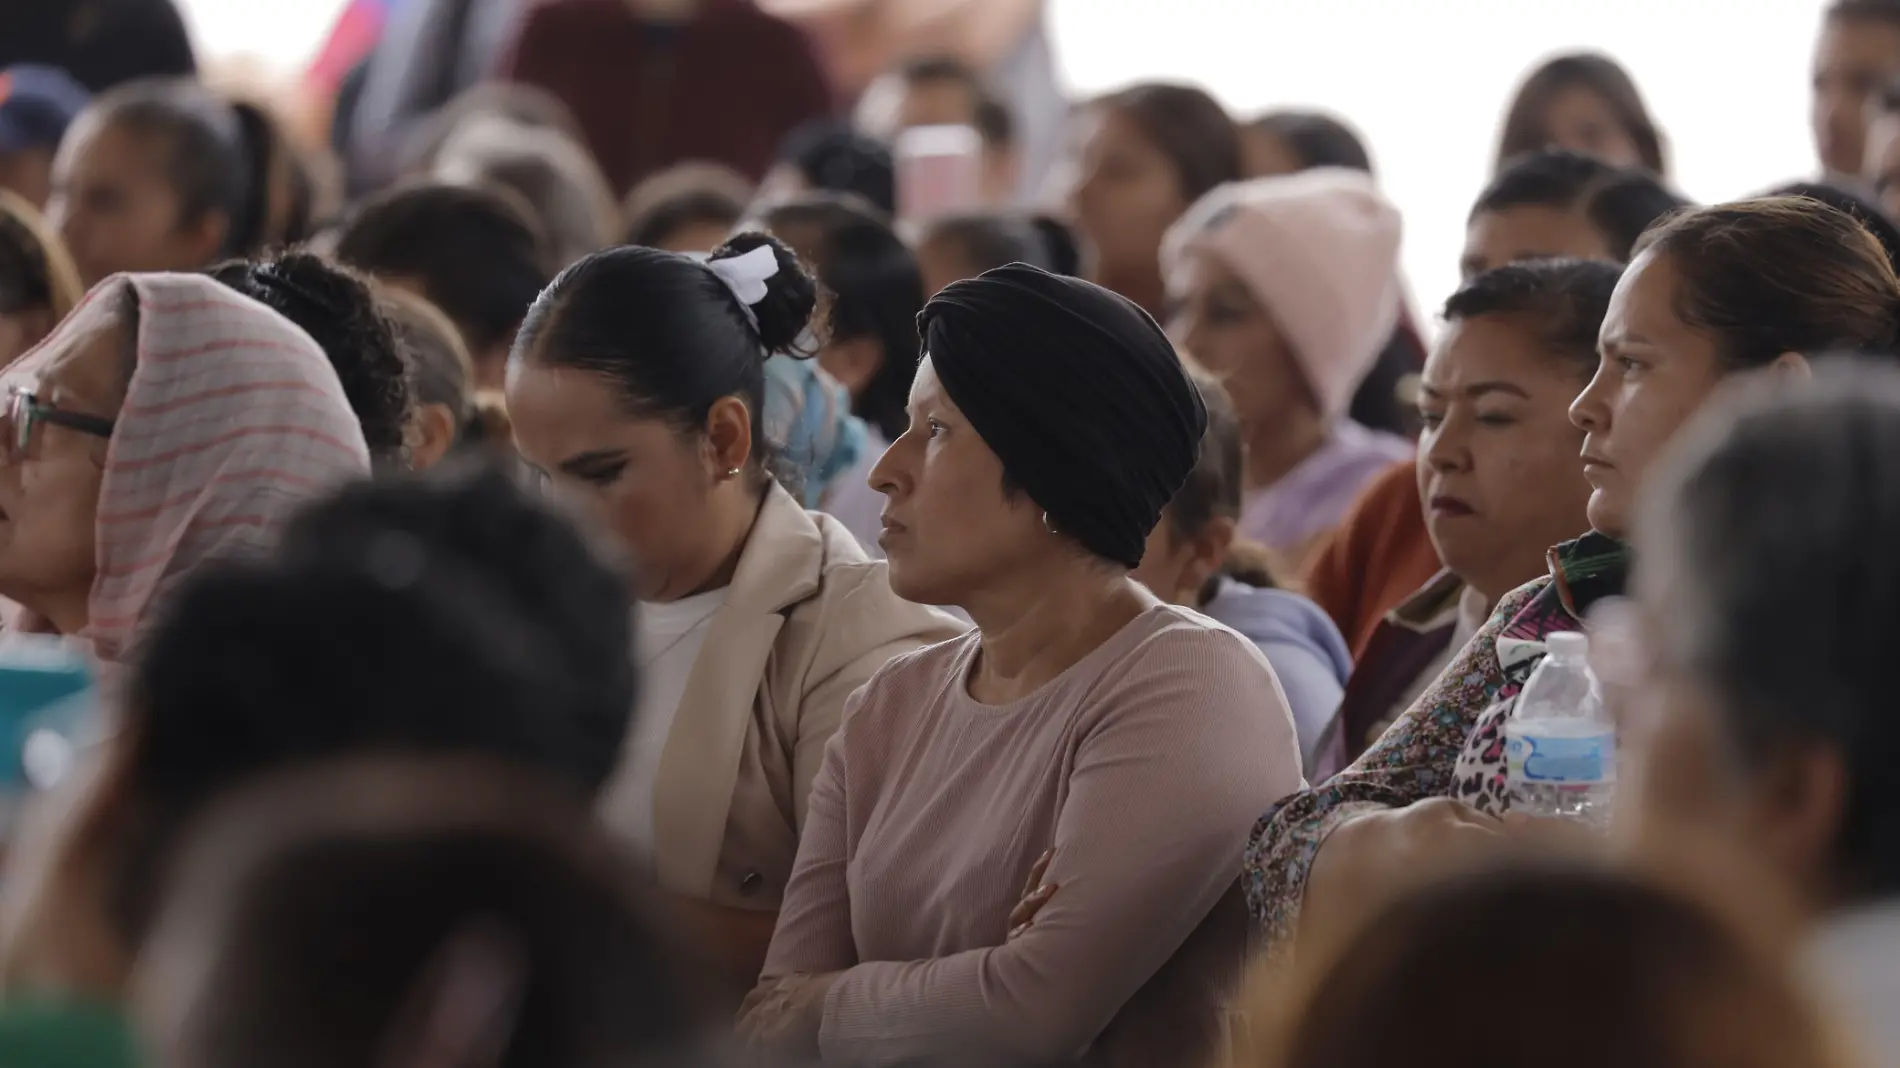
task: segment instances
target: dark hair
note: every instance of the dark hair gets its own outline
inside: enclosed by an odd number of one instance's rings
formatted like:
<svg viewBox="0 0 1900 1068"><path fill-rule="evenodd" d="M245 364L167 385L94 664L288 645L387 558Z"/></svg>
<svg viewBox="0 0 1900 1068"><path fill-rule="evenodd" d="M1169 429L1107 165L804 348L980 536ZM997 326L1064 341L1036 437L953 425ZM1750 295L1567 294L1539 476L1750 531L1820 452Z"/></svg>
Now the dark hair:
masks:
<svg viewBox="0 0 1900 1068"><path fill-rule="evenodd" d="M739 223L755 193L751 182L738 172L718 163L683 163L658 173L640 182L627 198L623 208L625 244L658 247L686 226L708 223L730 228Z"/></svg>
<svg viewBox="0 0 1900 1068"><path fill-rule="evenodd" d="M1900 280L1878 241L1854 217L1807 198L1759 198L1685 211L1652 230L1638 243L1637 254L1668 258L1678 276L1677 313L1689 324L1716 336L1723 362L1733 368L1763 367L1789 351L1818 357L1835 351L1891 353L1900 330Z"/></svg>
<svg viewBox="0 0 1900 1068"><path fill-rule="evenodd" d="M1163 513L1170 530L1180 540L1195 538L1217 518L1237 519L1241 516L1244 488L1244 447L1240 423L1227 391L1215 377L1196 367L1187 366L1188 376L1202 398L1208 417L1196 464ZM1223 577L1231 577L1256 588L1273 588L1275 584L1263 546L1236 539L1220 572L1210 577L1197 602L1204 605L1214 597Z"/></svg>
<svg viewBox="0 0 1900 1068"><path fill-rule="evenodd" d="M550 279L544 249L531 220L508 199L490 190L426 183L390 191L367 202L340 235L337 259L377 276L407 276L419 279L427 297L454 320L474 356L508 344L526 311Z"/></svg>
<svg viewBox="0 0 1900 1068"><path fill-rule="evenodd" d="M63 319L84 295L84 287L62 240L33 205L10 191L0 189L0 312L15 313L32 309L50 310L55 320Z"/></svg>
<svg viewBox="0 0 1900 1068"><path fill-rule="evenodd" d="M1248 128L1262 132L1280 140L1299 158L1303 168L1338 167L1373 173L1370 156L1360 136L1342 121L1323 112L1284 110L1266 113L1247 124Z"/></svg>
<svg viewBox="0 0 1900 1068"><path fill-rule="evenodd" d="M1828 183L1797 181L1773 189L1762 195L1778 197L1803 197L1820 202L1852 216L1879 241L1890 262L1896 264L1896 271L1900 273L1900 229L1877 203L1858 193Z"/></svg>
<svg viewBox="0 0 1900 1068"><path fill-rule="evenodd" d="M1853 361L1817 369L1815 382L1795 390L1757 388L1704 414L1645 498L1639 542L1681 577L1664 641L1681 667L1712 686L1737 753L1750 765L1765 763L1801 744L1833 748L1847 769L1846 796L1831 861L1843 890L1857 898L1885 899L1900 892L1900 805L1886 784L1900 749L1900 722L1891 713L1892 603L1900 591L1900 567L1890 550L1900 531L1900 381L1892 366Z"/></svg>
<svg viewBox="0 0 1900 1068"><path fill-rule="evenodd" d="M890 148L880 141L858 132L850 125L835 120L819 119L801 125L788 134L779 152L779 160L795 168L812 190L854 194L888 215L896 211L896 186L895 167Z"/></svg>
<svg viewBox="0 0 1900 1068"><path fill-rule="evenodd" d="M1243 177L1242 154L1238 128L1223 107L1205 91L1191 86L1167 83L1143 83L1103 96L1093 106L1113 110L1129 118L1173 164L1186 202L1192 203L1217 186Z"/></svg>
<svg viewBox="0 0 1900 1068"><path fill-rule="evenodd" d="M973 118L972 124L986 144L993 146L1008 146L1015 140L1015 122L1013 114L1007 103L992 91L975 68L955 57L946 55L933 55L910 60L900 68L900 77L909 86L930 82L951 82L964 87L971 97Z"/></svg>
<svg viewBox="0 0 1900 1068"><path fill-rule="evenodd" d="M458 429L465 428L474 413L473 367L464 342L447 316L421 296L402 290L388 289L378 294L385 306L409 368L409 377L416 406L439 405L449 410Z"/></svg>
<svg viewBox="0 0 1900 1068"><path fill-rule="evenodd" d="M444 144L436 163L438 177L510 190L532 209L537 225L550 245L553 261L562 266L609 245L616 235L618 204L605 176L587 149L579 142L557 131L524 126L505 119L490 118L470 122Z"/></svg>
<svg viewBox="0 0 1900 1068"><path fill-rule="evenodd" d="M1062 223L1046 216L996 211L982 211L942 216L927 223L919 243L946 242L953 244L973 276L1018 261L1058 274L1075 275L1079 257L1073 237Z"/></svg>
<svg viewBox="0 0 1900 1068"><path fill-rule="evenodd" d="M177 830L218 796L261 774L343 756L373 753L486 756L540 772L582 797L598 794L614 768L637 696L629 607L624 584L565 518L498 473L485 470L453 477L404 477L351 485L292 518L273 557L195 571L168 601L133 666L130 787L142 825L131 835L121 902L127 940L136 944L148 918L152 877L169 856Z"/></svg>
<svg viewBox="0 0 1900 1068"><path fill-rule="evenodd" d="M1566 863L1498 868L1491 865L1425 884L1389 903L1314 972L1285 1013L1284 1032L1262 1036L1279 1047L1278 1068L1341 1068L1402 1063L1425 1068L1516 1063L1523 1050L1536 1047L1538 1063L1558 1068L1714 1068L1815 1068L1832 1063L1825 1029L1776 957L1708 907L1616 872ZM1471 990L1487 990L1493 1011L1484 1026L1474 1026L1468 1010ZM1590 1004L1590 1025L1576 1027L1576 1005ZM1501 931L1536 932L1535 937L1489 937Z"/></svg>
<svg viewBox="0 0 1900 1068"><path fill-rule="evenodd" d="M1541 260L1501 266L1474 277L1448 299L1441 314L1447 322L1460 322L1490 316L1509 317L1532 328L1548 353L1566 361L1586 380L1598 365L1598 337L1610 298L1622 273L1620 266L1600 261L1574 260Z"/></svg>
<svg viewBox="0 0 1900 1068"><path fill-rule="evenodd" d="M363 278L308 252L288 252L261 262L234 261L212 268L209 275L222 284L273 309L316 341L337 373L347 400L361 425L372 460L379 469L398 469L406 463L406 436L414 413L407 372L395 327Z"/></svg>
<svg viewBox="0 0 1900 1068"><path fill-rule="evenodd" d="M533 304L522 325L513 352L514 359L591 372L611 381L631 415L662 417L684 432L700 432L714 403L723 397L738 396L750 408L754 469L763 473L768 450L763 421L765 358L776 353L805 359L816 354L796 347L817 306L817 285L787 246L766 234L746 231L711 254L713 262L736 257L760 247L772 248L779 270L767 283L767 295L751 308L756 326L738 299L706 265L685 256L643 247L623 247L591 255L561 273Z"/></svg>
<svg viewBox="0 0 1900 1068"><path fill-rule="evenodd" d="M256 105L235 103L191 80L163 79L128 82L98 97L91 107L99 122L161 139L166 145L165 179L177 197L181 222L194 223L213 213L229 220L222 252L226 255L250 255L268 240L270 181L282 147L274 122Z"/></svg>
<svg viewBox="0 0 1900 1068"><path fill-rule="evenodd" d="M1563 92L1583 88L1605 102L1636 147L1644 166L1659 176L1667 173L1662 136L1652 119L1631 76L1609 56L1593 53L1575 53L1556 56L1536 68L1519 86L1506 115L1494 166L1500 170L1518 155L1547 147L1552 140L1545 125L1551 103Z"/></svg>
<svg viewBox="0 0 1900 1068"><path fill-rule="evenodd" d="M1543 207L1578 212L1601 234L1613 257L1627 263L1638 238L1659 219L1690 204L1668 188L1655 175L1638 169L1614 167L1587 155L1561 149L1541 148L1523 154L1506 163L1478 197L1469 217L1520 207Z"/></svg>
<svg viewBox="0 0 1900 1068"><path fill-rule="evenodd" d="M833 195L807 197L776 205L765 214L766 225L776 232L810 228L817 240L799 249L814 269L820 286L830 295L827 323L831 336L837 340L874 339L883 352L882 364L853 402L853 413L877 426L886 441L895 441L909 427L908 400L920 350L915 319L926 301L916 257L887 221L852 198Z"/></svg>
<svg viewBox="0 0 1900 1068"><path fill-rule="evenodd" d="M505 769L476 763L388 761L365 765L355 762L277 779L224 805L187 852L169 910L190 942L165 943L207 955L210 964L181 992L192 1004L174 1037L205 1068L234 1068L258 1064L367 1064L407 1052L438 1023L422 1005L441 1005L450 970L478 960L517 985L493 1064L501 1066L641 1064L686 1051L704 1017L690 978L639 882L637 866L575 802Z"/></svg>

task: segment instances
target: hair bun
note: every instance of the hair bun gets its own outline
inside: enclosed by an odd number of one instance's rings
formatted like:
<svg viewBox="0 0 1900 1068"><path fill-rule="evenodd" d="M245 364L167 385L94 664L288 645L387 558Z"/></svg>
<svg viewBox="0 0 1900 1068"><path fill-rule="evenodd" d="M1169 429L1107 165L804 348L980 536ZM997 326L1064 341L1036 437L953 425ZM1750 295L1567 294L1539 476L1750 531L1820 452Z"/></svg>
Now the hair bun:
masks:
<svg viewBox="0 0 1900 1068"><path fill-rule="evenodd" d="M715 262L743 255L762 246L773 249L779 269L767 282L767 295L751 308L757 320L759 337L767 354L780 354L807 360L816 355L816 348L800 345L800 340L810 324L818 302L817 283L788 246L765 232L748 231L736 235L712 253L710 260Z"/></svg>

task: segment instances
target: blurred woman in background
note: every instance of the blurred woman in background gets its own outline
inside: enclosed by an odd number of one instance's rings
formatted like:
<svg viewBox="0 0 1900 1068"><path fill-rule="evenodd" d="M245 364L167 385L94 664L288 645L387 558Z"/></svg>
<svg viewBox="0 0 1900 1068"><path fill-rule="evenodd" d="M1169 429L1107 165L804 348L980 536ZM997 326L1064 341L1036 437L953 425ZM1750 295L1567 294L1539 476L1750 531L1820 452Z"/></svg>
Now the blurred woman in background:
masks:
<svg viewBox="0 0 1900 1068"><path fill-rule="evenodd" d="M1270 112L1242 125L1240 129L1246 177L1253 178L1284 176L1319 167L1339 167L1373 173L1370 157L1361 137L1342 120L1320 112L1287 110Z"/></svg>
<svg viewBox="0 0 1900 1068"><path fill-rule="evenodd" d="M1511 593L1427 691L1347 771L1275 808L1261 824L1247 855L1249 896L1266 937L1282 947L1305 925L1337 923L1435 861L1495 846L1499 819L1510 808L1501 729L1552 631L1577 631L1593 606L1622 592L1628 571L1627 534L1636 496L1659 452L1722 382L1743 374L1797 381L1809 374L1810 360L1841 352L1893 352L1900 329L1900 280L1877 241L1851 217L1812 200L1768 198L1690 210L1647 233L1610 300L1599 338L1597 373L1571 406L1571 422L1584 431L1583 468L1592 490L1586 512L1593 532L1550 550L1548 575Z"/></svg>
<svg viewBox="0 0 1900 1068"><path fill-rule="evenodd" d="M414 405L410 437L410 467L419 471L433 467L463 445L476 411L472 363L458 332L445 314L422 298L404 290L386 289L378 295L387 308L407 366Z"/></svg>
<svg viewBox="0 0 1900 1068"><path fill-rule="evenodd" d="M1202 90L1180 85L1147 82L1101 97L1078 112L1083 131L1077 179L1069 203L1083 251L1082 273L1091 280L1129 298L1158 319L1166 317L1168 293L1161 268L1161 244L1170 227L1204 194L1243 175L1238 129L1220 104Z"/></svg>
<svg viewBox="0 0 1900 1068"><path fill-rule="evenodd" d="M1521 154L1552 146L1596 157L1615 167L1641 167L1662 178L1668 175L1666 144L1632 77L1611 58L1594 52L1558 55L1533 70L1517 88L1506 114L1493 169L1500 170Z"/></svg>
<svg viewBox="0 0 1900 1068"><path fill-rule="evenodd" d="M917 358L916 316L925 303L916 258L886 220L850 197L810 197L775 205L763 216L766 226L814 268L823 291L819 309L825 325L818 361L820 367L849 391L854 412L870 430L856 465L836 477L825 498L823 509L836 517L875 555L884 498L869 486L868 475L879 456L908 427L908 398Z"/></svg>
<svg viewBox="0 0 1900 1068"><path fill-rule="evenodd" d="M798 348L817 301L817 287L785 246L762 234L743 234L704 262L637 246L599 253L566 270L536 301L520 332L509 377L508 405L521 455L558 489L583 501L631 555L631 592L639 601L639 653L646 677L642 710L602 812L609 824L650 853L660 886L686 904L729 979L743 987L758 975L807 818L810 787L849 696L889 660L959 632L946 617L894 595L882 564L871 562L848 531L829 517L806 511L773 474L766 429L767 357L813 355Z"/></svg>
<svg viewBox="0 0 1900 1068"><path fill-rule="evenodd" d="M451 133L434 158L433 178L454 184L499 186L513 191L535 211L539 227L548 240L555 263L562 267L611 244L619 227L618 203L603 174L582 144L557 130L524 125L498 116L482 116L463 123Z"/></svg>
<svg viewBox="0 0 1900 1068"><path fill-rule="evenodd" d="M925 225L917 241L917 255L926 295L932 295L956 281L977 277L987 271L1012 263L1026 263L1055 274L1074 275L1080 270L1080 255L1074 231L1053 216L998 212L941 215Z"/></svg>
<svg viewBox="0 0 1900 1068"><path fill-rule="evenodd" d="M46 216L62 235L84 281L90 286L117 272L197 271L223 258L252 255L279 234L284 220L272 218L281 149L275 122L257 105L233 102L193 82L134 82L98 97L69 130L55 161L54 188Z"/></svg>
<svg viewBox="0 0 1900 1068"><path fill-rule="evenodd" d="M1304 767L1310 767L1326 728L1337 711L1352 662L1339 631L1318 607L1303 596L1277 589L1267 551L1236 536L1244 489L1244 452L1239 422L1222 386L1204 372L1189 369L1207 411L1207 425L1198 462L1148 538L1145 555L1132 576L1168 602L1194 608L1251 639L1272 665L1295 721Z"/></svg>
<svg viewBox="0 0 1900 1068"><path fill-rule="evenodd" d="M41 341L70 313L85 291L62 241L36 209L20 197L0 190L0 368L5 368Z"/></svg>
<svg viewBox="0 0 1900 1068"><path fill-rule="evenodd" d="M1247 495L1239 532L1279 554L1290 573L1297 573L1307 553L1340 522L1364 485L1391 464L1412 454L1409 441L1363 428L1346 415L1351 399L1398 322L1401 297L1398 283L1399 215L1363 173L1334 168L1222 186L1204 197L1169 231L1163 253L1170 289L1179 302L1172 332L1194 359L1217 377L1233 399L1247 442Z"/></svg>

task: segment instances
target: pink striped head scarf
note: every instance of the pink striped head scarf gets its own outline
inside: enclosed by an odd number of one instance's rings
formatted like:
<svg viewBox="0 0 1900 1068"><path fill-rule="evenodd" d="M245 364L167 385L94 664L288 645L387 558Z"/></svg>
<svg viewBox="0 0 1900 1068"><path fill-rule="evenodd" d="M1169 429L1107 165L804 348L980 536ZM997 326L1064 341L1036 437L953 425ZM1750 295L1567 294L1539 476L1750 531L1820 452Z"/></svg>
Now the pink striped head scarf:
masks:
<svg viewBox="0 0 1900 1068"><path fill-rule="evenodd" d="M278 313L203 276L152 274L114 276L97 286L80 305L122 299L130 286L138 303L137 359L107 452L96 516L96 568L85 634L102 666L120 664L157 600L183 577L209 559L265 549L294 509L341 482L370 473L363 436L331 365L314 341ZM6 384L31 379L66 326L7 370Z"/></svg>

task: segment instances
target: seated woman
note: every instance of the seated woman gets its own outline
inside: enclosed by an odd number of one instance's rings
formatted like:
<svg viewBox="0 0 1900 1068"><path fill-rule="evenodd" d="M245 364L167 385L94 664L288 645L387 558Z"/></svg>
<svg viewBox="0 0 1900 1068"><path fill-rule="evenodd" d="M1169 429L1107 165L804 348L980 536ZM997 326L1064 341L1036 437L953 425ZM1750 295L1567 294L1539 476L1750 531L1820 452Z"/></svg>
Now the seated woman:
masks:
<svg viewBox="0 0 1900 1068"><path fill-rule="evenodd" d="M1551 550L1549 574L1500 599L1490 619L1411 708L1345 772L1266 813L1247 852L1248 891L1256 920L1276 947L1284 947L1303 922L1322 926L1392 888L1430 858L1488 846L1508 805L1500 727L1552 630L1576 630L1594 603L1621 591L1628 567L1623 538L1632 501L1653 458L1723 380L1741 374L1805 376L1811 358L1841 351L1889 351L1900 327L1900 282L1878 242L1849 216L1811 200L1766 198L1691 210L1647 234L1613 295L1600 333L1597 374L1572 405L1571 420L1585 433L1582 469L1592 488L1587 510L1593 533Z"/></svg>
<svg viewBox="0 0 1900 1068"><path fill-rule="evenodd" d="M1500 268L1478 277L1449 299L1442 314L1446 324L1421 381L1419 403L1423 425L1414 481L1416 499L1423 501L1430 541L1446 568L1387 615L1362 652L1340 708L1337 733L1314 777L1321 781L1345 767L1376 740L1466 644L1505 595L1546 573L1546 549L1589 530L1585 507L1590 491L1577 458L1583 434L1569 423L1568 408L1595 369L1598 332L1621 271L1615 264L1580 260L1543 260Z"/></svg>
<svg viewBox="0 0 1900 1068"><path fill-rule="evenodd" d="M280 162L274 124L259 107L235 104L211 90L189 81L130 82L98 97L70 128L55 161L54 192L47 209L48 220L60 231L85 283L92 286L115 272L198 271L225 257L251 255L273 239L283 224L272 179Z"/></svg>
<svg viewBox="0 0 1900 1068"><path fill-rule="evenodd" d="M1160 598L1198 610L1254 641L1272 665L1295 721L1304 767L1310 767L1322 737L1336 714L1352 662L1336 627L1317 606L1303 596L1278 589L1265 550L1237 538L1235 530L1241 510L1243 453L1239 423L1222 387L1204 372L1189 369L1207 412L1207 428L1196 466L1149 537L1142 562L1132 575Z"/></svg>
<svg viewBox="0 0 1900 1068"><path fill-rule="evenodd" d="M1194 937L1224 919L1254 803L1299 788L1299 756L1292 722L1268 663L1251 642L1194 612L1161 603L1130 576L1163 509L1194 468L1205 426L1205 410L1165 336L1132 302L1087 283L1013 265L947 288L924 309L925 352L911 396L912 423L872 476L889 499L884 538L895 589L912 600L956 604L978 621L976 632L893 662L860 692L813 788L810 815L770 956L741 1026L755 1042L840 1063L885 1065L962 1055L972 1063L1044 1064L1090 1055L1110 1060L1153 1042L1186 1064L1201 1056L1245 939ZM1033 925L1011 937L1011 909L1044 872L1053 893Z"/></svg>
<svg viewBox="0 0 1900 1068"><path fill-rule="evenodd" d="M40 628L86 639L101 665L121 664L165 590L209 559L266 545L296 506L334 484L368 474L364 437L334 372L316 343L283 317L201 276L137 275L114 278L96 288L42 346L6 370L5 462L0 464L0 514L7 516L0 548L0 595L24 607Z"/></svg>
<svg viewBox="0 0 1900 1068"><path fill-rule="evenodd" d="M408 372L414 403L410 434L409 463L414 470L426 470L473 445L469 431L477 414L472 360L453 322L439 308L412 292L385 287L378 295L389 314Z"/></svg>
<svg viewBox="0 0 1900 1068"><path fill-rule="evenodd" d="M1594 651L1636 759L1618 787L1644 852L1679 867L1684 840L1735 852L1766 870L1762 883L1790 895L1810 939L1810 969L1873 1063L1895 1064L1900 1042L1892 995L1900 922L1900 797L1886 787L1900 735L1892 704L1893 606L1900 579L1888 550L1899 536L1900 375L1886 364L1819 369L1811 387L1796 391L1748 390L1705 418L1647 493L1636 530L1635 611L1618 617L1631 625Z"/></svg>
<svg viewBox="0 0 1900 1068"><path fill-rule="evenodd" d="M1164 269L1180 308L1173 332L1230 393L1247 440L1247 490L1239 533L1275 552L1295 573L1315 544L1338 524L1367 481L1411 452L1409 441L1366 429L1346 415L1352 397L1392 333L1402 305L1398 281L1399 215L1362 173L1333 168L1222 186L1201 199L1169 232L1163 252Z"/></svg>
<svg viewBox="0 0 1900 1068"><path fill-rule="evenodd" d="M11 193L0 191L0 368L6 367L43 340L83 296L84 290L63 243L32 205Z"/></svg>
<svg viewBox="0 0 1900 1068"><path fill-rule="evenodd" d="M259 261L230 261L209 271L215 280L281 314L314 339L330 361L361 424L373 465L379 471L399 470L409 466L408 437L414 414L410 378L392 321L365 279L312 253L285 252Z"/></svg>
<svg viewBox="0 0 1900 1068"><path fill-rule="evenodd" d="M1504 168L1478 198L1468 218L1461 270L1466 281L1508 263L1547 258L1576 258L1628 263L1634 243L1656 220L1688 203L1642 170L1615 168L1591 157L1552 148L1527 153ZM1305 591L1334 617L1357 658L1388 613L1438 572L1442 565L1429 538L1410 462L1395 465L1370 483L1336 533L1313 558L1304 577Z"/></svg>
<svg viewBox="0 0 1900 1068"><path fill-rule="evenodd" d="M555 485L583 502L630 554L644 688L641 709L603 808L608 824L650 853L658 883L688 907L734 983L747 987L758 974L793 866L813 780L850 695L891 659L960 633L953 620L893 594L884 564L869 560L846 529L828 517L806 511L772 474L764 432L765 362L772 354L793 354L816 303L816 286L787 248L762 234L741 234L706 262L636 246L596 253L561 274L532 306L516 343L507 401L521 457Z"/></svg>

